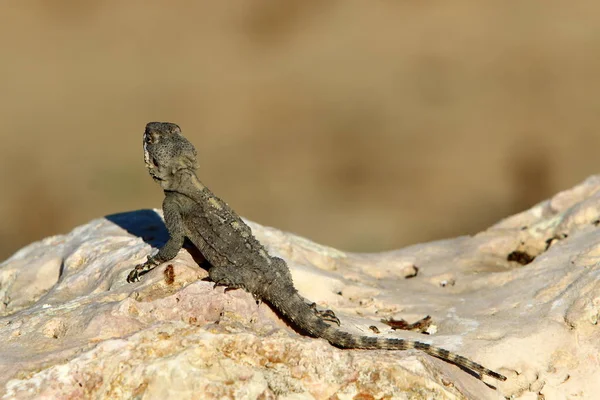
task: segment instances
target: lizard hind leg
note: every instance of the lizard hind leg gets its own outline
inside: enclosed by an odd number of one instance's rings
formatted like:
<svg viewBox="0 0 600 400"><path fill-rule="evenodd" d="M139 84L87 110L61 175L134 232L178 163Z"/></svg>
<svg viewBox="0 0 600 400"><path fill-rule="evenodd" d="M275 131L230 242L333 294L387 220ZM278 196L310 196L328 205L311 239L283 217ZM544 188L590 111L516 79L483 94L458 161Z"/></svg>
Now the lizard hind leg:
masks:
<svg viewBox="0 0 600 400"><path fill-rule="evenodd" d="M225 286L232 289L245 288L242 277L239 273L238 269L232 267L222 266L212 266L208 271L210 280L212 280L215 284L215 286Z"/></svg>
<svg viewBox="0 0 600 400"><path fill-rule="evenodd" d="M240 272L240 268L230 267L222 267L212 266L209 270L209 278L214 282L214 286L226 286L225 291L226 292L230 290L240 289L244 289L252 294L258 306L260 306L262 302L262 298L257 292L248 290L247 285L244 284L244 278Z"/></svg>

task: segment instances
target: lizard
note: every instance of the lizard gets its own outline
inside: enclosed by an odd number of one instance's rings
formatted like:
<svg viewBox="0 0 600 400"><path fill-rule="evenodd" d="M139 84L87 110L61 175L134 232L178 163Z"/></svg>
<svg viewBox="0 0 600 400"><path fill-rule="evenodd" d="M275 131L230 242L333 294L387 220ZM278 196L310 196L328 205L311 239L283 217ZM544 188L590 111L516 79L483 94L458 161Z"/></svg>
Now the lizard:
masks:
<svg viewBox="0 0 600 400"><path fill-rule="evenodd" d="M127 276L127 283L139 281L141 275L174 258L182 247L186 237L195 246L210 265L208 271L209 279L215 283L233 289L239 288L248 291L259 301L263 301L272 307L299 331L312 337L325 339L333 346L343 349L375 349L398 350L416 349L465 369L480 378L485 375L504 382L506 377L464 357L444 349L414 340L356 335L339 329L340 321L331 310L319 310L298 293L286 262L281 258L272 256L254 236L250 227L230 207L203 184L197 177L196 150L189 140L185 138L177 124L166 122L151 122L146 125L143 136L144 160L150 176L162 187L165 196L162 207L169 238L156 255L147 257L147 261L136 266Z"/></svg>

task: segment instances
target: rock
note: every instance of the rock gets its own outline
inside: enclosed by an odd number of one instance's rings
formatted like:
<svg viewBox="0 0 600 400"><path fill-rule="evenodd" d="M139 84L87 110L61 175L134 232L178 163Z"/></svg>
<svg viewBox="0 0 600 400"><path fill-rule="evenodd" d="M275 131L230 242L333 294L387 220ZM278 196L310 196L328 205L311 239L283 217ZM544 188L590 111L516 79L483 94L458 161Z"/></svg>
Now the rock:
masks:
<svg viewBox="0 0 600 400"><path fill-rule="evenodd" d="M559 194L476 235L423 244L379 254L352 254L322 246L288 233L250 223L255 234L273 254L287 259L300 294L336 312L345 330L360 334L418 339L451 350L508 376L506 383L486 379L488 385L455 366L417 351L338 350L323 340L299 335L265 305L258 305L247 292L212 287L195 251L182 250L176 259L155 269L136 284L125 283L128 272L167 239L160 211L144 210L98 218L66 235L55 236L27 246L0 265L0 393L7 399L68 398L207 398L314 399L442 398L493 399L504 396L515 398L592 398L600 389L600 177L594 176L572 189ZM430 314L429 334L394 330L380 320L416 321Z"/></svg>

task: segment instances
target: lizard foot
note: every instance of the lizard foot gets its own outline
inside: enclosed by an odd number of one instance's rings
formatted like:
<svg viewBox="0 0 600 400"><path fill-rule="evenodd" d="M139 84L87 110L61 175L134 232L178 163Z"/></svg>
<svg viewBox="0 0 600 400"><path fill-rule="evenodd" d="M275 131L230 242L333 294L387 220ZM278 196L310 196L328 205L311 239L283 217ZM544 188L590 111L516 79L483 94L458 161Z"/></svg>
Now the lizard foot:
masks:
<svg viewBox="0 0 600 400"><path fill-rule="evenodd" d="M140 276L150 271L160 264L154 258L149 256L146 262L142 264L136 265L133 270L131 270L127 277L127 282L130 283L136 282L140 280Z"/></svg>
<svg viewBox="0 0 600 400"><path fill-rule="evenodd" d="M214 282L215 286L225 286L229 289L234 289L241 288L242 285L234 281L236 271L229 268L223 267L216 267L214 266L209 269L209 278Z"/></svg>
<svg viewBox="0 0 600 400"><path fill-rule="evenodd" d="M318 310L317 307L316 303L313 302L312 304L309 304L310 308L314 311L316 315L325 321L328 322L334 323L340 326L340 321L339 319L332 310L326 309L328 310Z"/></svg>

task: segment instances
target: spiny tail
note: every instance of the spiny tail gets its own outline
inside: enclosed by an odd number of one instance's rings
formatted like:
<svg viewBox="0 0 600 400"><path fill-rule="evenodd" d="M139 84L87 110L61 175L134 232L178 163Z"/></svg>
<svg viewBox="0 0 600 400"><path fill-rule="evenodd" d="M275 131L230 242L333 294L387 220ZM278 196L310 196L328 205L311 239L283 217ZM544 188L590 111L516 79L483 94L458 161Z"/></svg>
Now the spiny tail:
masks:
<svg viewBox="0 0 600 400"><path fill-rule="evenodd" d="M398 350L417 349L433 356L465 368L480 375L486 375L502 381L506 381L506 377L479 364L474 362L467 358L441 348L432 346L428 344L416 341L403 339L360 336L356 336L330 326L323 333L322 337L329 341L333 345L337 347L349 349L355 348L364 349L375 349Z"/></svg>
<svg viewBox="0 0 600 400"><path fill-rule="evenodd" d="M398 350L417 349L435 357L454 364L481 375L486 375L505 382L506 377L464 357L446 350L417 341L400 339L363 336L358 336L340 330L323 321L298 293L294 288L294 294L279 293L264 299L270 303L291 322L299 329L315 337L323 338L330 342L335 347L347 349L375 349Z"/></svg>

